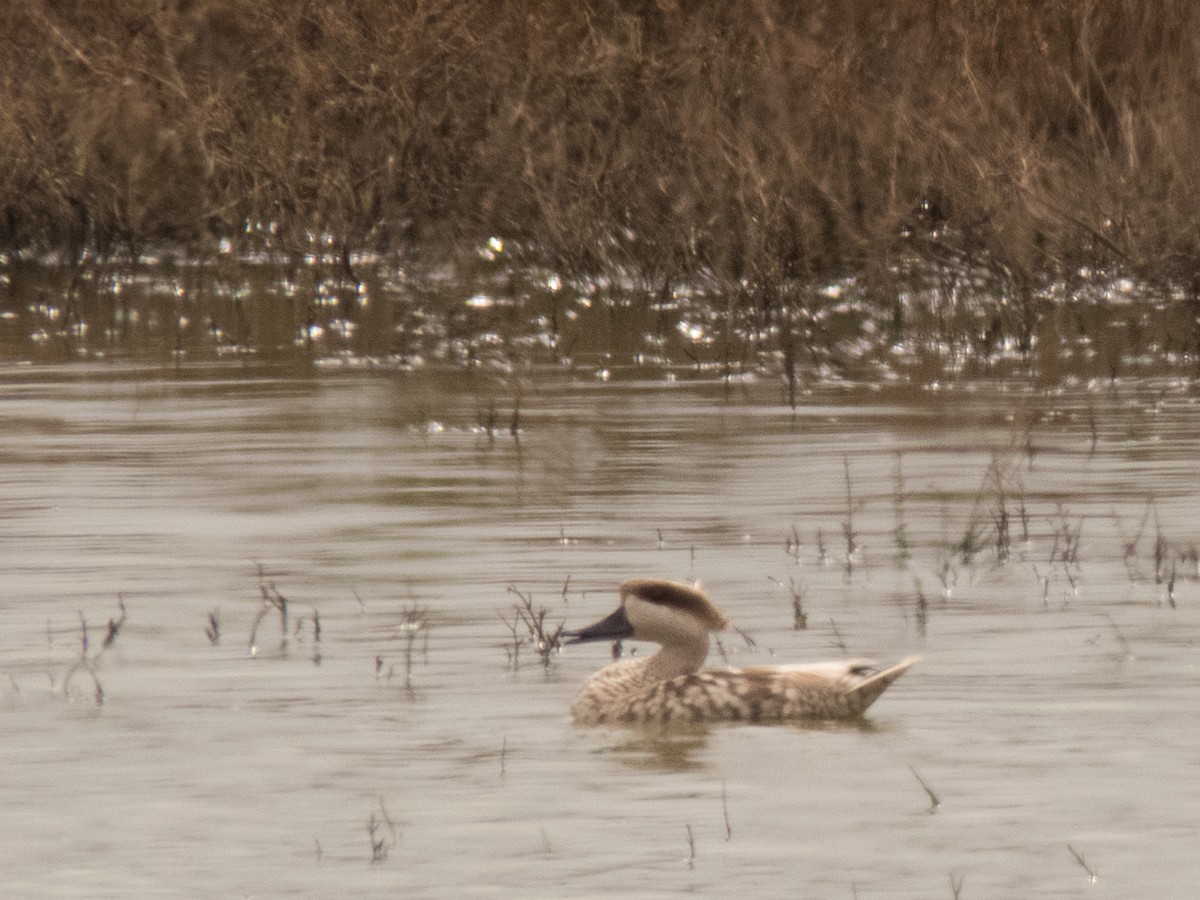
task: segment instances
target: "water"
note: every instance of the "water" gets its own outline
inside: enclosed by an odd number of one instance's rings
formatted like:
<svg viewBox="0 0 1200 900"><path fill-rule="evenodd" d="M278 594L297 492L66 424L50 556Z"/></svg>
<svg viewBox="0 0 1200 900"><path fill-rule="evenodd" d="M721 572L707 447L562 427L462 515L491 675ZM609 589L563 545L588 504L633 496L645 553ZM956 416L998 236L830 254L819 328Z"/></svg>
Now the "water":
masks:
<svg viewBox="0 0 1200 900"><path fill-rule="evenodd" d="M4 720L0 877L6 897L651 896L950 897L961 878L961 897L1186 896L1200 876L1194 849L1200 802L1198 693L1200 424L1192 385L1150 379L1038 391L1008 382L940 389L824 387L789 410L776 383L600 381L542 374L521 398L519 440L510 435L511 397L485 375L333 374L229 367L157 370L113 365L7 369L0 387L0 532L8 557L0 589L0 714ZM571 647L545 669L527 644L514 671L509 627L519 592L575 628L609 611L623 577L699 578L756 647L727 635L723 649L735 664L919 652L925 659L878 702L864 727L725 727L671 734L573 728L566 712L580 682L607 659L604 646ZM263 588L289 600L286 638L277 608L263 609ZM122 598L128 616L108 648L101 647ZM82 620L87 622L89 670L80 663ZM794 630L793 589L809 626ZM205 636L210 612L219 620L219 643Z"/></svg>

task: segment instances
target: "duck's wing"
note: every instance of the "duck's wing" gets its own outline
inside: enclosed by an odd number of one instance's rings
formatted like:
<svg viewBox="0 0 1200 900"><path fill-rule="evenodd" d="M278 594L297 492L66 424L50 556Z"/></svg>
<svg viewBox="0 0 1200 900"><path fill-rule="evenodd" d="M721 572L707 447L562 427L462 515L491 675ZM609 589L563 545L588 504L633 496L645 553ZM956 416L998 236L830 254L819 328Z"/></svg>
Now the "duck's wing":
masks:
<svg viewBox="0 0 1200 900"><path fill-rule="evenodd" d="M920 656L911 656L886 668L869 659L840 660L732 670L733 679L760 686L761 692L771 698L765 707L779 718L845 718L859 716L898 678L919 660Z"/></svg>

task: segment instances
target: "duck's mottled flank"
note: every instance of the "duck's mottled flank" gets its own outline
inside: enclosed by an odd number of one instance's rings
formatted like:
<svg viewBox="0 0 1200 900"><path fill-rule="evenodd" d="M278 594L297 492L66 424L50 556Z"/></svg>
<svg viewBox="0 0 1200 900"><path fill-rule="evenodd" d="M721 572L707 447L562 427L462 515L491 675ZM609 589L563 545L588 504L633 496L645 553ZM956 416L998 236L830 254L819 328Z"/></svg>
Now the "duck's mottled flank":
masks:
<svg viewBox="0 0 1200 900"><path fill-rule="evenodd" d="M619 592L632 622L643 622L650 632L639 637L659 642L663 648L649 658L617 661L589 677L572 708L572 716L578 724L629 724L731 721L764 723L824 719L858 718L885 689L918 660L913 656L883 670L870 660L847 660L809 664L699 671L708 649L707 631L727 627L726 619L698 587L650 579L625 581ZM633 640L639 639L635 623Z"/></svg>

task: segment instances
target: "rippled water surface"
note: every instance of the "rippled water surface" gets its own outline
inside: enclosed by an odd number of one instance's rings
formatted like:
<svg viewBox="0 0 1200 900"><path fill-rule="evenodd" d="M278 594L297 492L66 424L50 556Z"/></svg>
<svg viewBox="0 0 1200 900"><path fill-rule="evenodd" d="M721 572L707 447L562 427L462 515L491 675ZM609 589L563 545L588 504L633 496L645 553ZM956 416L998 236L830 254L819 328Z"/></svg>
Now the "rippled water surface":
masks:
<svg viewBox="0 0 1200 900"><path fill-rule="evenodd" d="M1200 819L1200 597L1194 549L1200 542L1200 417L1190 384L1129 381L1048 392L1004 384L929 391L843 387L817 390L789 409L775 383L613 382L546 374L521 393L518 439L509 433L513 392L488 377L75 367L7 369L0 381L0 529L7 561L0 582L0 713L4 721L0 871L5 897L656 896L953 897L1078 897L1188 896L1200 878L1195 829ZM555 624L584 625L610 610L618 581L638 575L700 580L755 646L732 634L722 642L731 663L922 653L925 659L877 703L863 728L725 727L671 734L573 728L566 712L580 681L608 658L603 645L574 646L544 667L528 642L513 655L513 606L523 594ZM287 599L286 633L277 606L264 606L263 595ZM808 627L797 630L796 595Z"/></svg>

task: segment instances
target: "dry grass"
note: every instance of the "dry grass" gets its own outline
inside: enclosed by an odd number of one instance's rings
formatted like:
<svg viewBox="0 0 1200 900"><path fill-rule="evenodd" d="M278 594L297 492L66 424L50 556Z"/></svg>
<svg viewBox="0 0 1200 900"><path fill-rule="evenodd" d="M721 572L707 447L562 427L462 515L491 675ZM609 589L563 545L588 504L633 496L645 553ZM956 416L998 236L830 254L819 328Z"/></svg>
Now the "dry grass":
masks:
<svg viewBox="0 0 1200 900"><path fill-rule="evenodd" d="M201 253L221 237L302 254L311 234L329 234L343 252L357 249L471 245L494 233L565 272L635 272L656 288L702 273L740 291L737 302L782 305L791 281L850 271L865 273L885 296L911 259L947 258L980 266L1002 282L1011 301L1000 314L1005 332L1028 339L1043 313L1036 286L1086 264L1192 284L1200 251L1200 8L1181 2L944 4L933 0L897 6L852 0L797 5L774 0L735 5L712 2L509 4L476 0L290 2L286 0L11 0L0 15L0 245L8 250L139 250L158 241L183 242Z"/></svg>

